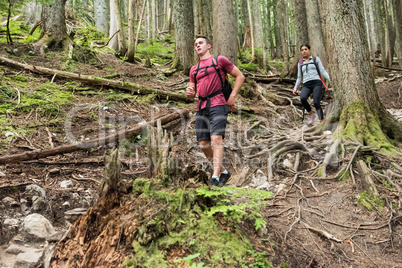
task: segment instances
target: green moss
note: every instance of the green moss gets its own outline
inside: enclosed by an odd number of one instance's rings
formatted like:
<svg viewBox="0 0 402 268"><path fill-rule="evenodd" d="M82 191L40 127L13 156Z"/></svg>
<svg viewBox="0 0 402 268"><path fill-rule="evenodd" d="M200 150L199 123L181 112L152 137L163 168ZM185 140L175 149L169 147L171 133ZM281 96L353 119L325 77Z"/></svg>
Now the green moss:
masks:
<svg viewBox="0 0 402 268"><path fill-rule="evenodd" d="M155 208L151 217L146 219L143 224L136 232L136 239L132 243L134 252L132 257L124 263L127 267L169 267L167 260L167 253L172 247L177 246L188 249L194 253L199 253L199 260L211 267L234 267L242 264L244 259L253 249L251 244L234 225L235 232L228 232L226 228L222 229L219 223L213 216L214 212L203 211L202 207L211 202L210 200L229 196L235 200L246 200L247 204L256 207L263 207L264 199L270 197L271 193L257 190L228 187L209 190L203 188L196 191L192 189L186 191L181 188L177 190L162 188L160 183L164 179L159 177L151 179L138 178L133 183L133 194L136 198L141 195L150 208ZM163 209L162 213L156 213L159 209ZM259 255L259 261L264 261Z"/></svg>
<svg viewBox="0 0 402 268"><path fill-rule="evenodd" d="M317 171L317 175L318 177L322 177L322 175L323 169L321 165L320 167L318 167Z"/></svg>
<svg viewBox="0 0 402 268"><path fill-rule="evenodd" d="M243 63L239 61L238 66L240 70L245 70L252 73L256 73L258 68L258 64L253 63L251 62Z"/></svg>
<svg viewBox="0 0 402 268"><path fill-rule="evenodd" d="M378 207L383 208L385 204L384 200L377 199L371 195L369 195L365 190L363 193L359 194L357 201L360 205L364 206L369 210L371 211L375 209L375 206L380 206Z"/></svg>
<svg viewBox="0 0 402 268"><path fill-rule="evenodd" d="M345 170L341 172L340 173L338 176L338 180L341 181L345 182L346 181L349 179L350 174L349 170Z"/></svg>
<svg viewBox="0 0 402 268"><path fill-rule="evenodd" d="M349 139L354 139L358 140L361 144L366 145L373 147L380 148L383 153L388 152L394 148L386 136L381 129L381 125L377 117L373 115L369 108L361 102L356 102L349 105L349 107L344 108L342 112L340 121L340 125L343 129L341 135Z"/></svg>

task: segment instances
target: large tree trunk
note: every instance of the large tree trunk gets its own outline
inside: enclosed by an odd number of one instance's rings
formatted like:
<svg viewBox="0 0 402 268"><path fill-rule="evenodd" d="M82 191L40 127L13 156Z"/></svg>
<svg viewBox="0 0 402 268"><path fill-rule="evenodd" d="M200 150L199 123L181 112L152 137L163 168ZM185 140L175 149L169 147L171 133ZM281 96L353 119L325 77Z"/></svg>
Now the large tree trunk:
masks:
<svg viewBox="0 0 402 268"><path fill-rule="evenodd" d="M293 8L294 8L295 22L296 45L296 53L298 53L299 49L299 47L303 44L309 43L309 38L308 27L306 9L306 5L305 0L292 0Z"/></svg>
<svg viewBox="0 0 402 268"><path fill-rule="evenodd" d="M260 0L252 0L253 28L253 32L255 48L255 52L256 58L258 65L262 67L264 63L264 59L263 55L264 49L264 33L262 23L262 16L261 9Z"/></svg>
<svg viewBox="0 0 402 268"><path fill-rule="evenodd" d="M212 0L213 13L213 20L214 24L213 31L213 44L214 48L213 50L214 54L218 54L226 56L230 60L235 64L237 64L237 52L236 29L236 24L234 20L234 14L232 2L230 1Z"/></svg>
<svg viewBox="0 0 402 268"><path fill-rule="evenodd" d="M336 117L340 115L340 122L338 126L344 136L355 138L364 145L368 145L381 148L389 148L390 145L384 133L390 137L402 141L402 125L395 120L387 111L380 101L377 92L374 81L374 77L370 67L370 59L364 23L364 17L362 13L362 0L352 0L341 2L334 0L318 0L323 21L323 33L325 41L325 45L329 59L328 71L331 75L331 82L335 89L334 93L336 101L336 105L339 109Z"/></svg>
<svg viewBox="0 0 402 268"><path fill-rule="evenodd" d="M186 75L188 75L191 67L194 63L194 32L193 7L192 0L176 0L175 5L174 13L175 29L176 42L175 61L173 67L179 70L183 70Z"/></svg>
<svg viewBox="0 0 402 268"><path fill-rule="evenodd" d="M23 9L24 17L25 24L32 26L41 20L42 6L42 5L40 2L36 1L32 1L30 2L26 2Z"/></svg>
<svg viewBox="0 0 402 268"><path fill-rule="evenodd" d="M326 66L327 60L323 38L322 31L320 15L320 11L317 4L317 0L305 0L307 13L308 28L309 36L309 40L311 47L312 53L314 56L318 56L321 60L324 66ZM329 19L323 16L322 16L324 19Z"/></svg>
<svg viewBox="0 0 402 268"><path fill-rule="evenodd" d="M400 0L392 0L392 3L394 15L394 19L396 34L396 49L398 57L399 68L402 69L402 4Z"/></svg>
<svg viewBox="0 0 402 268"><path fill-rule="evenodd" d="M44 55L44 49L49 48L56 47L66 49L71 45L72 45L72 41L68 35L67 36L67 31L65 19L65 6L66 0L54 0L54 4L47 4L43 6L42 19L42 32L39 41L35 44L35 48L40 51L41 54Z"/></svg>
<svg viewBox="0 0 402 268"><path fill-rule="evenodd" d="M108 24L108 20L109 10L108 6L109 1L105 0L94 0L94 11L95 27L100 31L106 36L108 35L109 28Z"/></svg>

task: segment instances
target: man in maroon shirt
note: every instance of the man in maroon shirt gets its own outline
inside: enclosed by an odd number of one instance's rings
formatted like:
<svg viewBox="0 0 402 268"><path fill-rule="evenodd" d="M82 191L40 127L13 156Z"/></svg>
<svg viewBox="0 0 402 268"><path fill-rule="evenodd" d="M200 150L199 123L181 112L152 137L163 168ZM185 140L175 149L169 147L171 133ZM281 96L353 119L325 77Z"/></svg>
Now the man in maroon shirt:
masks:
<svg viewBox="0 0 402 268"><path fill-rule="evenodd" d="M223 167L222 162L224 153L223 144L228 112L228 107L232 112L235 108L235 100L236 96L240 90L245 78L238 68L224 56L219 56L216 63L214 56L210 52L212 45L209 39L204 36L197 36L195 40L195 49L200 58L199 63L192 67L190 71L190 83L186 91L187 98L193 100L196 94L203 98L198 100L195 126L196 130L197 139L204 154L213 163L213 174L209 184L212 186L224 186L231 178L231 174ZM218 68L219 72L224 82L227 73L235 77L235 81L232 92L226 102L223 93L216 94L222 87L222 83L215 68Z"/></svg>

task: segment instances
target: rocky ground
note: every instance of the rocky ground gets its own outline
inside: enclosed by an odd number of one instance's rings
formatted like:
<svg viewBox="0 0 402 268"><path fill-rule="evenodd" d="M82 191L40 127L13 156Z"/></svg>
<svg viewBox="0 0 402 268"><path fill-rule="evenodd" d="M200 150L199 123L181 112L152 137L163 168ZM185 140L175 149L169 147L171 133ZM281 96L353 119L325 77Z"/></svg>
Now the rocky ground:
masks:
<svg viewBox="0 0 402 268"><path fill-rule="evenodd" d="M376 152L359 150L359 145L351 143L337 149L336 158L331 158L323 176L320 167L333 146L336 124L330 124L324 130L316 120L312 126L302 122L302 112L297 97L290 96L291 84L279 83L263 83L249 76L245 92L237 104L253 111L239 110L229 116L225 145L225 165L229 167L234 176L230 186L270 191L275 195L268 199L261 213L268 225L258 231L247 223L240 227L252 244L278 267L285 262L291 267L401 267L402 227L400 190L401 182L400 157L390 158ZM81 225L76 221L80 215L101 215L102 207L98 199L98 188L103 179L103 156L107 146L5 165L0 168L0 267L49 267L52 255L55 249L59 257L52 265L62 264L59 249L67 246L68 239L81 237L77 231L92 230L83 224L85 217L81 217ZM66 116L76 106L70 130L77 142L94 139L101 133L116 134L118 124L124 124L129 128L184 108L194 112L195 104L186 105L173 101L160 101L155 97L131 97L108 94L108 88L77 84L72 89L65 79L34 74L23 70L0 66L4 86L19 87L20 94L29 94L49 81L64 90L73 91L74 101L60 106L57 115L42 113L34 108L9 115L9 122L13 130L1 129L1 156L57 147L67 143ZM139 64L124 63L111 54L101 54L97 65L81 63L74 72L102 76L120 74L114 79L137 83L147 87L183 93L189 77L177 73L166 75L166 66L158 66L148 69ZM186 180L176 184L180 187L200 187L211 170L210 165L197 147L193 122L194 114L190 113L188 119L175 121L163 127L175 137L170 154ZM149 173L145 134L134 136L130 144L119 144L122 165L121 194L125 192L136 178L145 177ZM402 123L402 72L385 73L376 81L380 99L389 110ZM354 161L358 150L358 159L373 157L372 167L385 173L371 174L379 191L381 204L369 199L362 200L363 187L360 173ZM24 56L30 48L19 44L7 53L2 47L1 56L54 69L66 69L59 57ZM124 258L131 245L128 241L120 251L108 249L98 251L100 258L109 261L107 267L117 267L110 264ZM190 252L182 247L170 249L170 266L175 268L174 259L187 256ZM121 211L133 205L134 200L126 200L119 196ZM323 101L328 112L331 108L332 96L330 91ZM93 235L87 234L77 243L83 247ZM26 76L26 87L12 81ZM14 130L31 129L28 135ZM113 215L121 217L117 208L113 207ZM386 170L393 170L397 175L389 175ZM370 203L371 211L362 202ZM346 170L347 174L340 178Z"/></svg>

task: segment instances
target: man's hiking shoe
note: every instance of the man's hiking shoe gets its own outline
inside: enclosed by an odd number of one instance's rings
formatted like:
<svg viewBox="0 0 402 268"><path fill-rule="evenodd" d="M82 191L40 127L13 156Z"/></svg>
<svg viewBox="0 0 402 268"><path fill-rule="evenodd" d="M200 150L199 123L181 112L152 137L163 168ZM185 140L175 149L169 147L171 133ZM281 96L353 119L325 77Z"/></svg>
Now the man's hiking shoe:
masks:
<svg viewBox="0 0 402 268"><path fill-rule="evenodd" d="M308 119L308 124L313 124L314 118L314 114L312 113L313 114L309 114Z"/></svg>
<svg viewBox="0 0 402 268"><path fill-rule="evenodd" d="M209 182L209 186L219 186L219 182L216 178L212 177Z"/></svg>
<svg viewBox="0 0 402 268"><path fill-rule="evenodd" d="M232 177L230 173L228 172L227 174L223 174L221 173L218 186L220 187L226 185L226 183L232 179Z"/></svg>

